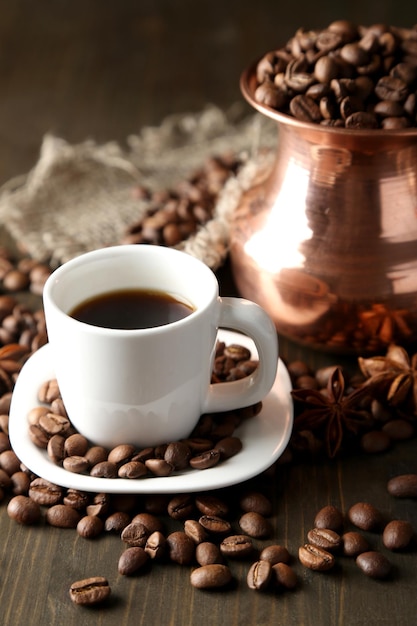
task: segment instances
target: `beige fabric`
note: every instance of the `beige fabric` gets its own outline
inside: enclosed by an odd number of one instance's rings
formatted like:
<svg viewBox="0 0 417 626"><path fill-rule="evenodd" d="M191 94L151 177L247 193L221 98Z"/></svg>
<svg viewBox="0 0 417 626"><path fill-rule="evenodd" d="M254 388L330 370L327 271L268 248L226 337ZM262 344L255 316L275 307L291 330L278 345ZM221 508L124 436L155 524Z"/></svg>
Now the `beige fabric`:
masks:
<svg viewBox="0 0 417 626"><path fill-rule="evenodd" d="M271 160L276 142L276 128L274 123L258 114L252 114L242 119L235 106L227 114L212 105L199 113L170 116L158 127L146 127L138 134L127 138L128 149L124 150L114 141L100 146L91 140L73 146L63 139L50 135L44 137L38 161L29 173L8 182L0 191L0 219L22 249L35 258L56 265L84 252L101 247L119 244L127 227L138 220L148 207L147 201L135 199L133 188L139 183L153 189L167 189L199 167L208 156L223 154L230 151L244 159L245 164L237 176L229 179L218 199L213 219L195 235L181 244L181 248L199 258L215 269L221 265L227 253L230 217L243 191L248 188L260 167Z"/></svg>

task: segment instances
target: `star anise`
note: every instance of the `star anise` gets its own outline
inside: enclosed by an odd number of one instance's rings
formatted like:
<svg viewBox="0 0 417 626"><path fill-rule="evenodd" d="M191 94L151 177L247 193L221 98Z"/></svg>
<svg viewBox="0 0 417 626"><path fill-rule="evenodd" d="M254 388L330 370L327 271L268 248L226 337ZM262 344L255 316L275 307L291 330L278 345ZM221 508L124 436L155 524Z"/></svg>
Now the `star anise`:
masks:
<svg viewBox="0 0 417 626"><path fill-rule="evenodd" d="M295 417L294 426L294 431L312 431L323 436L328 458L334 458L340 451L344 438L351 436L357 436L371 422L372 418L369 412L363 408L363 400L369 393L360 387L345 395L345 380L341 368L337 366L329 378L325 392L312 389L297 389L292 391L293 399L303 404L304 410Z"/></svg>
<svg viewBox="0 0 417 626"><path fill-rule="evenodd" d="M358 314L363 327L369 336L377 339L383 344L387 345L399 338L403 339L409 337L412 333L408 323L408 319L411 313L406 309L389 309L386 305L376 303L369 309Z"/></svg>
<svg viewBox="0 0 417 626"><path fill-rule="evenodd" d="M417 353L410 357L404 348L395 344L391 344L387 351L386 356L376 356L368 358L358 358L359 367L366 379L364 385L383 396L391 406L405 410L410 411L413 415L417 415Z"/></svg>

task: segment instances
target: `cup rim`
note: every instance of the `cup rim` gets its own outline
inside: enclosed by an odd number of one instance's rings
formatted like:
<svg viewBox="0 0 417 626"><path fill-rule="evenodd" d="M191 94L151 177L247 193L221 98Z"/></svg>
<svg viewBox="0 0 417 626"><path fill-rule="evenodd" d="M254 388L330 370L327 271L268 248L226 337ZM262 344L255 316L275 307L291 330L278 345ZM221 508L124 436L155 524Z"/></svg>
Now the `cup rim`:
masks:
<svg viewBox="0 0 417 626"><path fill-rule="evenodd" d="M73 258L61 265L53 271L46 281L43 290L43 298L44 308L48 317L47 310L52 311L61 319L65 319L66 323L82 328L87 332L96 334L117 337L158 334L189 324L194 320L204 314L207 308L214 300L219 298L218 282L212 270L199 259L180 250L159 246L151 246L147 244L122 244L98 249L84 253ZM189 315L179 320L155 327L132 329L111 328L93 325L73 318L57 303L53 294L54 288L58 281L70 271L78 268L88 261L115 254L128 255L132 253L142 254L144 251L147 255L151 249L151 254L172 258L178 255L187 257L187 261L199 267L201 271L206 272L207 286L211 281L211 291L208 290L206 302L201 306L196 307ZM91 296L93 297L102 293L106 293L106 289ZM116 290L107 288L107 292Z"/></svg>

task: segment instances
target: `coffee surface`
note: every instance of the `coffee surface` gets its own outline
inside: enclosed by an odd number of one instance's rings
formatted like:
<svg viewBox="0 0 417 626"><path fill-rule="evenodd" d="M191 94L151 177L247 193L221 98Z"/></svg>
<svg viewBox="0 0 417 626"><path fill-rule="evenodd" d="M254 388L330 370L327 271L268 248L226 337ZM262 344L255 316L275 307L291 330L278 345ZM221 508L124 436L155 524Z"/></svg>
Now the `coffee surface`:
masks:
<svg viewBox="0 0 417 626"><path fill-rule="evenodd" d="M189 302L179 300L165 292L136 289L127 289L104 293L84 301L75 307L70 313L71 317L91 325L107 328L132 330L156 327L168 324L182 319L190 315L195 310Z"/></svg>

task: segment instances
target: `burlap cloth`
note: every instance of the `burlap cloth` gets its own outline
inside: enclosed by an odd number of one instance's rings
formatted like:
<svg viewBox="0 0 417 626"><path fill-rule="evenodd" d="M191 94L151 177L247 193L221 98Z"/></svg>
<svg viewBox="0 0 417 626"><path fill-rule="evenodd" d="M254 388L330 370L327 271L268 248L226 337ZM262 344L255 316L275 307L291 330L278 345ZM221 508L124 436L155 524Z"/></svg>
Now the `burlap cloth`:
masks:
<svg viewBox="0 0 417 626"><path fill-rule="evenodd" d="M210 105L198 113L169 116L159 127L145 127L138 134L127 137L125 149L114 141L101 145L89 140L73 146L63 139L49 134L43 138L39 159L30 172L9 181L0 189L0 220L24 252L41 261L46 261L55 266L84 252L101 247L119 244L128 226L139 220L148 207L147 200L138 200L132 191L138 183L152 189L167 189L196 170L210 156L232 152L242 158L244 164L237 175L230 178L219 195L212 220L179 246L216 269L221 265L227 253L230 217L243 191L250 186L260 167L272 156L276 141L276 126L258 113L242 116L241 107L237 105L226 112Z"/></svg>

